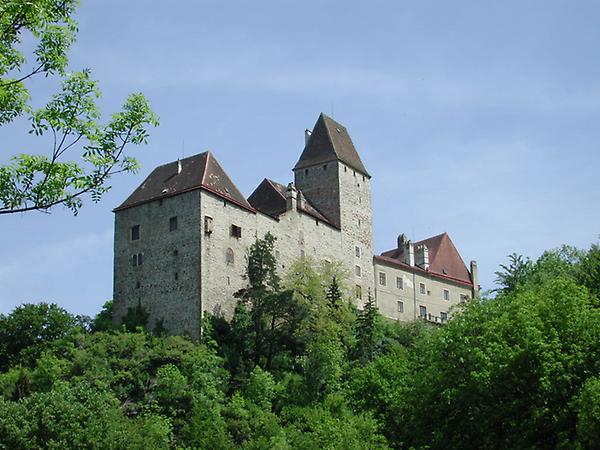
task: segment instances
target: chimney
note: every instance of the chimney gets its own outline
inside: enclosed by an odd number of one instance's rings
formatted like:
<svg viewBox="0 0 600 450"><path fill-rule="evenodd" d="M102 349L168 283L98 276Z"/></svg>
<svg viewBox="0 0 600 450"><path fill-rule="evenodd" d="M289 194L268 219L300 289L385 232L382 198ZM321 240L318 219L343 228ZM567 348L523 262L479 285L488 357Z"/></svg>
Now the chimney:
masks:
<svg viewBox="0 0 600 450"><path fill-rule="evenodd" d="M182 170L182 166L181 161L179 158L177 161L177 174L180 174Z"/></svg>
<svg viewBox="0 0 600 450"><path fill-rule="evenodd" d="M477 262L475 261L471 261L470 263L471 273L471 277L473 284L473 288L472 295L473 293L473 298L475 298L479 297L480 293L480 287L478 281L478 273Z"/></svg>
<svg viewBox="0 0 600 450"><path fill-rule="evenodd" d="M305 130L304 134L305 136L305 145L307 145L310 139L312 132L310 130L306 129Z"/></svg>
<svg viewBox="0 0 600 450"><path fill-rule="evenodd" d="M296 210L297 208L298 199L297 190L293 182L290 182L287 187L286 192L286 210Z"/></svg>
<svg viewBox="0 0 600 450"><path fill-rule="evenodd" d="M414 249L413 244L407 237L404 233L399 235L397 241L398 245L398 249L401 250L402 262L411 266L411 267L415 265Z"/></svg>
<svg viewBox="0 0 600 450"><path fill-rule="evenodd" d="M427 245L422 244L417 247L415 254L415 264L421 268L425 270L429 270L429 255Z"/></svg>
<svg viewBox="0 0 600 450"><path fill-rule="evenodd" d="M409 241L408 240L407 236L403 233L398 236L397 241L398 248L400 249L404 248L405 243Z"/></svg>

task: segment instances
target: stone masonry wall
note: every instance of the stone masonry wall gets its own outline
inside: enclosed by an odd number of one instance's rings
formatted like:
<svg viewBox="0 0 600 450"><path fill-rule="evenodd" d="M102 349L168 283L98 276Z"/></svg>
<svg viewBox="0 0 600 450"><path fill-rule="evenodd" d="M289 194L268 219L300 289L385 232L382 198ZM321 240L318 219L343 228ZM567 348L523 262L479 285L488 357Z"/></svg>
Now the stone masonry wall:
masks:
<svg viewBox="0 0 600 450"><path fill-rule="evenodd" d="M199 257L198 246L200 229L199 210L200 191L193 191L172 197L154 201L120 211L115 212L114 275L114 322L120 323L128 308L137 306L139 301L150 313L148 325L151 330L158 320L162 319L167 330L172 333L188 334L194 338L198 337L200 312L199 307ZM140 239L135 241L131 241L131 226L140 225ZM142 254L142 264L134 267L132 259L134 254ZM177 229L170 232L169 221L170 217L177 217Z"/></svg>
<svg viewBox="0 0 600 450"><path fill-rule="evenodd" d="M201 294L203 311L222 315L229 319L232 315L237 300L232 295L248 283L243 277L246 266L245 256L248 248L254 243L256 238L262 238L268 231L276 237L275 252L279 266L279 274L283 277L294 261L304 255L321 259L340 260L341 236L339 231L303 213L291 210L281 214L279 221L260 213L253 213L227 202L210 193L202 191L201 196L202 214L201 223L204 228L206 215L212 218L213 231L209 234L202 231L201 242L202 263L201 268ZM231 236L231 224L242 228L242 238ZM233 263L227 261L228 248L233 252Z"/></svg>

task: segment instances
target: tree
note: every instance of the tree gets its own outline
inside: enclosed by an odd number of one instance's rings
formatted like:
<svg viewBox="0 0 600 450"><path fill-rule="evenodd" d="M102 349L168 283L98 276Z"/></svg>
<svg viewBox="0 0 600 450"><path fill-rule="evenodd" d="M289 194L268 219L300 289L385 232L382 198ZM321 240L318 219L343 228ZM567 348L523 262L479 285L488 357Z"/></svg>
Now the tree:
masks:
<svg viewBox="0 0 600 450"><path fill-rule="evenodd" d="M362 364L370 361L374 358L377 342L378 323L380 316L376 305L369 289L367 301L362 311L360 311L357 323L357 330L356 353L357 357Z"/></svg>
<svg viewBox="0 0 600 450"><path fill-rule="evenodd" d="M0 167L0 215L34 210L47 211L54 206L62 204L76 214L83 203L83 197L87 195L96 203L110 187L108 183L113 175L123 172L135 172L138 168L138 162L126 153L126 146L146 143L148 135L147 128L159 123L143 95L138 93L129 96L120 112L113 114L111 120L102 125L100 111L96 103L100 95L98 83L92 79L89 69L67 74L69 47L75 40L77 24L73 17L78 0L4 0L0 5L0 126L6 125L21 116L28 114L31 125L30 133L40 136L49 135L49 155L21 154L13 156L9 164ZM56 75L61 80L62 88L44 107L36 110L29 104L30 96L25 82L42 75L47 76ZM35 40L34 65L26 69L27 59L19 48L24 34L31 34ZM80 157L74 158L73 151L80 148Z"/></svg>
<svg viewBox="0 0 600 450"><path fill-rule="evenodd" d="M57 340L68 336L75 332L74 328L78 323L77 318L55 304L39 303L41 304L25 304L18 307L8 316L0 315L0 371L6 370L10 365L21 364L30 365Z"/></svg>
<svg viewBox="0 0 600 450"><path fill-rule="evenodd" d="M256 239L255 243L249 248L246 258L247 264L245 276L248 281L248 286L236 292L235 296L249 306L253 325L254 349L254 365L258 365L261 361L261 357L266 356L266 367L270 368L274 352L275 331L281 309L279 300L283 298L280 288L280 279L277 273L274 252L275 237L268 232L263 239Z"/></svg>
<svg viewBox="0 0 600 450"><path fill-rule="evenodd" d="M532 261L528 258L523 258L523 256L513 253L508 256L509 260L509 265L501 264L499 268L503 269L494 273L497 277L495 282L501 287L495 291L502 292L509 292L522 285L532 272L534 267Z"/></svg>

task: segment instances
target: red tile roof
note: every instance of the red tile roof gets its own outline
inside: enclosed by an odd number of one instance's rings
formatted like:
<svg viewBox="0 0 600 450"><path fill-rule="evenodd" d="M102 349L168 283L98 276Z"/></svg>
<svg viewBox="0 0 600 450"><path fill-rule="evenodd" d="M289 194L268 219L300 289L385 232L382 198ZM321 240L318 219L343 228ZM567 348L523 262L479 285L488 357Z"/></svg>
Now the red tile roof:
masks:
<svg viewBox="0 0 600 450"><path fill-rule="evenodd" d="M370 176L363 164L355 148L351 138L346 128L331 118L321 113L314 127L311 135L294 169L295 170L335 160L339 160L345 163L352 168L369 177Z"/></svg>
<svg viewBox="0 0 600 450"><path fill-rule="evenodd" d="M415 255L417 251L417 247L423 244L427 246L429 254L429 273L446 278L451 279L470 284L472 285L471 275L458 251L454 245L448 234L444 233L414 243ZM399 263L409 267L403 261L403 248L397 248L382 253L382 255L375 257L382 261L389 262Z"/></svg>
<svg viewBox="0 0 600 450"><path fill-rule="evenodd" d="M250 196L248 199L249 203L257 210L262 212L272 217L277 218L281 214L286 211L286 193L287 187L280 183L265 178ZM330 221L309 202L301 191L298 191L298 210L311 216L329 225L333 226Z"/></svg>
<svg viewBox="0 0 600 450"><path fill-rule="evenodd" d="M114 211L122 210L158 199L172 196L197 189L203 189L213 193L251 212L255 211L229 177L211 152L206 152L173 162L155 168L139 187L118 207ZM178 164L181 164L181 170L178 174Z"/></svg>

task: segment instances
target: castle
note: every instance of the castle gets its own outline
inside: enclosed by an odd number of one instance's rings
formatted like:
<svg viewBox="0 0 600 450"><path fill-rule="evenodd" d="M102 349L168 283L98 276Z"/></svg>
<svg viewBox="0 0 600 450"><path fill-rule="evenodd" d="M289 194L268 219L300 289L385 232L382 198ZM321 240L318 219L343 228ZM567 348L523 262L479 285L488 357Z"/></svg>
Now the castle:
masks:
<svg viewBox="0 0 600 450"><path fill-rule="evenodd" d="M371 176L363 164L345 127L321 113L311 133L306 129L304 150L294 168L294 181L286 186L265 178L246 200L210 151L157 167L115 211L114 270L114 299L113 320L118 324L129 308L142 304L150 314L149 325L161 321L168 332L198 337L204 311L230 317L235 306L234 293L244 286L245 253L254 240L269 232L276 237L275 253L282 272L300 257L341 261L348 269L349 277L346 282L360 308L371 292L381 313L390 318L406 321L419 318L440 323L446 322L451 307L478 295L477 266L472 261L469 270L446 233L413 243L403 234L398 237L396 248L374 257L373 247L371 195Z"/></svg>

